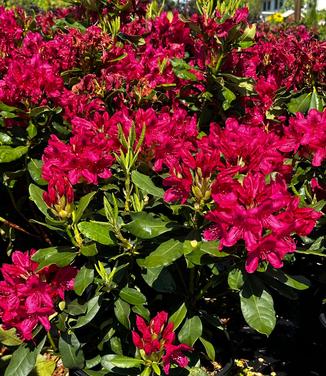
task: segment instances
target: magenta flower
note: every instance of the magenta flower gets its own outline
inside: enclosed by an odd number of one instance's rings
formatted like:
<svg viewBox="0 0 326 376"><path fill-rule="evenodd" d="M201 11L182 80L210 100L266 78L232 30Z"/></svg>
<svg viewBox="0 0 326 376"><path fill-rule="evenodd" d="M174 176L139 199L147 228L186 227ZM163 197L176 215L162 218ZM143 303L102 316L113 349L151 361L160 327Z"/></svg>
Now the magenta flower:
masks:
<svg viewBox="0 0 326 376"><path fill-rule="evenodd" d="M186 351L191 351L192 349L191 347L185 344L174 345L172 344L166 344L165 348L166 352L164 356L162 357L163 363L163 369L166 375L170 374L169 373L171 363L176 363L179 367L183 368L187 367L187 366L189 362L189 358L182 353Z"/></svg>
<svg viewBox="0 0 326 376"><path fill-rule="evenodd" d="M270 263L274 268L281 268L283 264L282 260L287 253L295 252L296 246L294 241L291 237L277 239L274 235L267 235L259 240L257 243L247 248L248 252L246 263L246 271L249 273L253 273L257 268L260 261L266 261Z"/></svg>
<svg viewBox="0 0 326 376"><path fill-rule="evenodd" d="M173 343L175 339L174 326L172 322L167 323L168 315L165 311L161 311L152 319L148 325L146 323L144 319L139 316L136 317L136 325L140 334L135 331L132 331L132 338L135 345L139 349L144 350L147 358L159 362L162 360L165 374L169 373L171 363L174 363L183 368L188 365L189 359L182 353L185 351L192 351L191 347L185 344L174 345Z"/></svg>
<svg viewBox="0 0 326 376"><path fill-rule="evenodd" d="M70 266L60 269L53 265L40 271L36 272L38 264L32 261L31 256L37 251L33 249L29 252L15 251L12 255L12 260L13 264L3 264L0 270L4 279L0 284L0 315L4 328L15 328L24 340L32 340L35 327L40 323L48 332L51 326L49 318L56 311L55 304L58 298L64 299L64 292L73 289L73 283L77 270Z"/></svg>

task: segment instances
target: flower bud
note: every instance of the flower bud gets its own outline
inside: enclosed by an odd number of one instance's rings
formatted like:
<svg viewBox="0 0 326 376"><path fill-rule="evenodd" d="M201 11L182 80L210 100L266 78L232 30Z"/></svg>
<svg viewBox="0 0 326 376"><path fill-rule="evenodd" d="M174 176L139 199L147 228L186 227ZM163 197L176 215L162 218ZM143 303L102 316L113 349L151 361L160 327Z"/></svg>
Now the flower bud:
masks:
<svg viewBox="0 0 326 376"><path fill-rule="evenodd" d="M74 209L73 200L74 202L74 192L72 187L70 183L67 178L63 177L57 177L50 180L48 187L48 192L44 192L43 197L44 200L55 216L64 219L70 218L72 213Z"/></svg>

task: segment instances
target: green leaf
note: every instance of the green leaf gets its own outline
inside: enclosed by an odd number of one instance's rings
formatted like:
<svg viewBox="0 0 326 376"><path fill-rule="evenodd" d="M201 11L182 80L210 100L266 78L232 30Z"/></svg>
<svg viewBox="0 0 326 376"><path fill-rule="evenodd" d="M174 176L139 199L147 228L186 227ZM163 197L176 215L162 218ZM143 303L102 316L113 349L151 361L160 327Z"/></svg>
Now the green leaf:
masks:
<svg viewBox="0 0 326 376"><path fill-rule="evenodd" d="M66 312L73 316L78 316L86 314L87 308L87 303L83 304L80 304L77 299L74 300L66 304L65 311Z"/></svg>
<svg viewBox="0 0 326 376"><path fill-rule="evenodd" d="M96 356L91 359L87 359L86 362L86 367L89 368L93 368L100 364L101 362L101 357L102 356L98 355Z"/></svg>
<svg viewBox="0 0 326 376"><path fill-rule="evenodd" d="M323 112L323 104L322 100L319 96L317 92L315 87L314 86L313 91L311 97L310 105L309 106L309 110L312 109L316 109L321 112L322 110Z"/></svg>
<svg viewBox="0 0 326 376"><path fill-rule="evenodd" d="M178 309L178 310L171 315L169 321L174 323L174 330L176 330L180 325L186 316L187 312L187 309L185 303L183 303Z"/></svg>
<svg viewBox="0 0 326 376"><path fill-rule="evenodd" d="M38 376L52 376L56 367L56 361L52 359L48 359L41 355L38 355L37 357L35 369L35 374Z"/></svg>
<svg viewBox="0 0 326 376"><path fill-rule="evenodd" d="M3 102L0 102L0 110L3 111L14 112L18 110L18 111L22 111L16 107L4 104Z"/></svg>
<svg viewBox="0 0 326 376"><path fill-rule="evenodd" d="M278 269L270 269L265 273L268 275L287 286L291 287L297 290L305 290L309 288L311 284L309 280L308 279L304 277L299 275L295 276L291 276Z"/></svg>
<svg viewBox="0 0 326 376"><path fill-rule="evenodd" d="M114 241L110 236L109 232L111 228L108 222L82 222L78 224L78 228L82 234L86 236L86 237L99 243L105 245L113 245Z"/></svg>
<svg viewBox="0 0 326 376"><path fill-rule="evenodd" d="M137 305L132 307L132 311L136 314L142 317L146 320L149 321L150 319L150 313L148 309L141 305Z"/></svg>
<svg viewBox="0 0 326 376"><path fill-rule="evenodd" d="M311 282L306 278L304 276L298 275L288 276L290 275L286 274L285 275L287 279L285 283L285 285L286 285L295 289L301 291L308 289L311 285Z"/></svg>
<svg viewBox="0 0 326 376"><path fill-rule="evenodd" d="M74 326L74 329L79 328L86 325L87 324L95 317L98 312L100 308L99 300L100 296L95 296L86 303L87 307L87 310L85 315L80 317L79 318Z"/></svg>
<svg viewBox="0 0 326 376"><path fill-rule="evenodd" d="M164 192L164 190L156 186L155 186L150 177L139 172L134 170L132 173L132 182L139 188L148 194L150 194L155 197L163 198Z"/></svg>
<svg viewBox="0 0 326 376"><path fill-rule="evenodd" d="M222 94L224 98L222 105L224 111L228 110L231 106L232 102L236 99L236 95L229 89L226 87L224 87L222 91Z"/></svg>
<svg viewBox="0 0 326 376"><path fill-rule="evenodd" d="M29 125L26 130L27 130L27 133L29 137L29 139L33 139L37 134L37 128L33 122L30 122Z"/></svg>
<svg viewBox="0 0 326 376"><path fill-rule="evenodd" d="M122 325L128 329L130 329L130 322L129 318L130 312L130 308L129 304L120 299L118 299L115 301L114 308L115 316Z"/></svg>
<svg viewBox="0 0 326 376"><path fill-rule="evenodd" d="M176 291L176 284L174 279L171 273L168 269L162 266L155 268L146 268L146 273L142 275L146 283L157 291L162 292L166 292L170 293ZM140 266L144 265L139 261ZM140 261L145 261L143 260L137 260Z"/></svg>
<svg viewBox="0 0 326 376"><path fill-rule="evenodd" d="M2 325L1 327L0 325L0 341L3 345L8 346L20 346L18 345L22 344L22 340L16 335L16 329L14 328L12 328L8 330L3 329Z"/></svg>
<svg viewBox="0 0 326 376"><path fill-rule="evenodd" d="M123 368L127 368L140 367L144 362L143 360L129 357L121 355L106 355L102 357L102 359L101 363L103 367L109 370L110 370L114 367Z"/></svg>
<svg viewBox="0 0 326 376"><path fill-rule="evenodd" d="M96 193L97 192L91 192L87 194L80 199L77 209L75 213L74 219L74 223L78 223L89 204Z"/></svg>
<svg viewBox="0 0 326 376"><path fill-rule="evenodd" d="M241 40L253 40L255 38L256 30L256 24L252 24L252 25L246 27L241 37Z"/></svg>
<svg viewBox="0 0 326 376"><path fill-rule="evenodd" d="M158 267L154 268L147 268L145 269L146 273L144 274L142 274L142 276L147 284L152 287L154 282L158 279L160 274L163 269L163 267ZM145 260L138 260L140 266L143 266L143 261Z"/></svg>
<svg viewBox="0 0 326 376"><path fill-rule="evenodd" d="M57 247L52 247L40 249L32 256L32 260L40 264L36 270L40 270L45 267L53 264L62 267L69 265L73 261L77 254L74 248L65 246L61 246Z"/></svg>
<svg viewBox="0 0 326 376"><path fill-rule="evenodd" d="M69 369L79 368L83 368L85 363L84 355L82 350L81 345L78 339L74 333L69 333L62 332L59 338L59 350L64 366Z"/></svg>
<svg viewBox="0 0 326 376"><path fill-rule="evenodd" d="M135 289L133 288L125 287L120 291L120 295L119 293L120 298L127 302L127 303L135 305L141 305L145 303L146 303L146 298L142 293Z"/></svg>
<svg viewBox="0 0 326 376"><path fill-rule="evenodd" d="M142 372L140 375L141 376L151 376L152 374L152 368L150 367L146 367Z"/></svg>
<svg viewBox="0 0 326 376"><path fill-rule="evenodd" d="M47 185L47 181L42 178L41 176L42 170L41 172L42 166L42 161L40 160L35 159L31 159L27 166L30 175L34 181L35 182L39 185Z"/></svg>
<svg viewBox="0 0 326 376"><path fill-rule="evenodd" d="M0 113L0 117L4 119L12 119L17 118L17 114L11 112L5 111L1 111Z"/></svg>
<svg viewBox="0 0 326 376"><path fill-rule="evenodd" d="M156 218L150 213L141 212L139 213L132 214L133 221L124 226L127 231L141 239L150 239L158 236L171 230L171 227L167 227L167 225L172 222L163 221L160 219Z"/></svg>
<svg viewBox="0 0 326 376"><path fill-rule="evenodd" d="M165 266L170 265L174 261L179 258L183 255L183 248L181 242L173 239L171 239L161 244L161 245L154 251L148 256L144 259L143 265L148 268L153 268L161 266Z"/></svg>
<svg viewBox="0 0 326 376"><path fill-rule="evenodd" d="M304 251L300 250L296 250L296 253L302 254L311 255L322 257L326 257L326 254L324 253L323 253L316 251L310 251L308 250Z"/></svg>
<svg viewBox="0 0 326 376"><path fill-rule="evenodd" d="M35 365L37 357L40 353L44 345L46 337L44 337L37 347L32 350L29 348L27 344L23 344L19 346L19 347L13 354L9 364L5 371L4 376L28 376L33 369Z"/></svg>
<svg viewBox="0 0 326 376"><path fill-rule="evenodd" d="M40 106L42 107L37 107L33 108L30 112L30 117L34 118L46 113L54 111L52 109L47 106Z"/></svg>
<svg viewBox="0 0 326 376"><path fill-rule="evenodd" d="M228 284L231 289L239 291L243 286L244 282L244 279L243 274L241 270L237 268L235 268L230 271L228 275Z"/></svg>
<svg viewBox="0 0 326 376"><path fill-rule="evenodd" d="M210 342L201 337L199 339L200 341L203 345L205 349L207 355L211 361L214 361L215 359L215 350L213 344Z"/></svg>
<svg viewBox="0 0 326 376"><path fill-rule="evenodd" d="M7 145L4 145L0 146L0 163L8 163L16 160L20 158L27 153L28 149L28 146L24 146L12 147Z"/></svg>
<svg viewBox="0 0 326 376"><path fill-rule="evenodd" d="M178 338L180 343L184 343L192 347L197 340L202 334L202 323L199 317L198 316L194 316L191 318L186 320L186 321L182 327L178 335Z"/></svg>
<svg viewBox="0 0 326 376"><path fill-rule="evenodd" d="M183 70L173 69L174 72L177 77L181 79L193 81L197 81L197 79L196 75L187 70Z"/></svg>
<svg viewBox="0 0 326 376"><path fill-rule="evenodd" d="M83 369L84 372L89 376L106 376L108 374L107 370L95 371L87 369Z"/></svg>
<svg viewBox="0 0 326 376"><path fill-rule="evenodd" d="M252 277L246 281L244 286L240 294L241 309L244 317L248 325L260 333L267 335L270 335L276 324L276 319L272 296L265 290L260 286L260 282L256 277L255 279Z"/></svg>
<svg viewBox="0 0 326 376"><path fill-rule="evenodd" d="M30 200L34 202L38 208L45 216L49 218L48 210L48 206L46 204L43 199L43 195L44 191L40 188L37 186L33 184L30 184L29 188Z"/></svg>
<svg viewBox="0 0 326 376"><path fill-rule="evenodd" d="M77 295L81 296L84 292L87 287L93 282L94 276L94 269L88 268L85 264L79 271L75 279L74 284L74 291L75 291Z"/></svg>
<svg viewBox="0 0 326 376"><path fill-rule="evenodd" d="M208 373L205 372L202 368L196 367L192 367L189 371L189 375L187 376L209 376Z"/></svg>
<svg viewBox="0 0 326 376"><path fill-rule="evenodd" d="M219 242L217 241L209 241L205 242L200 242L199 245L200 250L207 254L208 254L215 257L226 257L231 255L229 253L223 252L219 250Z"/></svg>
<svg viewBox="0 0 326 376"><path fill-rule="evenodd" d="M321 200L313 204L309 205L309 207L310 207L317 211L322 211L322 210L326 204L326 200Z"/></svg>
<svg viewBox="0 0 326 376"><path fill-rule="evenodd" d="M112 337L110 340L110 345L113 352L119 355L123 355L122 347L120 338L116 337Z"/></svg>
<svg viewBox="0 0 326 376"><path fill-rule="evenodd" d="M308 111L310 104L312 93L305 93L296 98L292 98L288 104L288 111L294 114L298 112L304 113Z"/></svg>
<svg viewBox="0 0 326 376"><path fill-rule="evenodd" d="M12 137L6 133L0 132L0 145L9 145L13 143Z"/></svg>
<svg viewBox="0 0 326 376"><path fill-rule="evenodd" d="M91 257L96 255L98 252L96 245L96 243L93 243L88 245L84 245L80 248L81 254L82 254L87 257Z"/></svg>

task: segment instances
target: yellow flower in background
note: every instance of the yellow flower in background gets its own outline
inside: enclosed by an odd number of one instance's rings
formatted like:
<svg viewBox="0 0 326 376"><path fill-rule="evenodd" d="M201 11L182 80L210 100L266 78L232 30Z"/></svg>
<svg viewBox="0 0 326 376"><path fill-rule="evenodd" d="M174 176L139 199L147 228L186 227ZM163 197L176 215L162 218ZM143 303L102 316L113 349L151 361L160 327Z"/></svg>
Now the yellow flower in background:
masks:
<svg viewBox="0 0 326 376"><path fill-rule="evenodd" d="M281 13L274 13L276 14L271 15L266 18L267 22L274 23L282 23L284 20L284 18Z"/></svg>

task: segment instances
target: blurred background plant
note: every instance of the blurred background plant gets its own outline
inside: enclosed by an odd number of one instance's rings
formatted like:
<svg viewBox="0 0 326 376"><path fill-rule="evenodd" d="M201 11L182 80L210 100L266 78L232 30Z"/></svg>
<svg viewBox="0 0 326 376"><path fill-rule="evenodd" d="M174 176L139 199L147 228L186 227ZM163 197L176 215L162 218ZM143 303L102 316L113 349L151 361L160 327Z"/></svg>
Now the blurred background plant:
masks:
<svg viewBox="0 0 326 376"><path fill-rule="evenodd" d="M24 8L27 9L35 8L35 7L46 10L53 8L55 8L67 6L67 2L63 0L4 0L4 3L5 7L19 6Z"/></svg>

